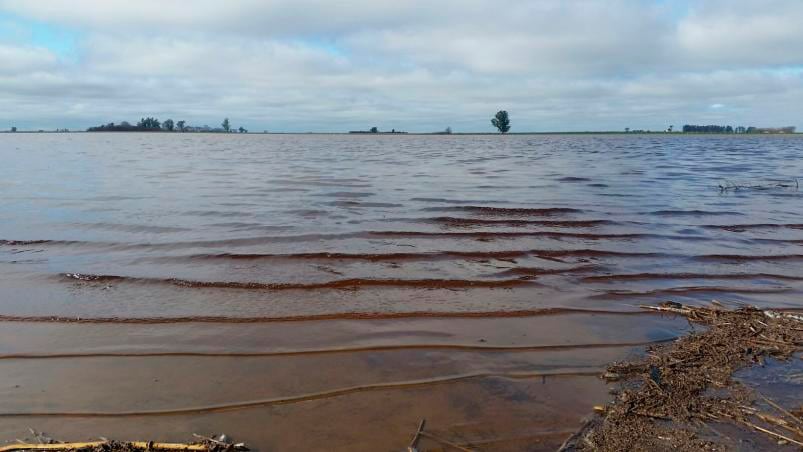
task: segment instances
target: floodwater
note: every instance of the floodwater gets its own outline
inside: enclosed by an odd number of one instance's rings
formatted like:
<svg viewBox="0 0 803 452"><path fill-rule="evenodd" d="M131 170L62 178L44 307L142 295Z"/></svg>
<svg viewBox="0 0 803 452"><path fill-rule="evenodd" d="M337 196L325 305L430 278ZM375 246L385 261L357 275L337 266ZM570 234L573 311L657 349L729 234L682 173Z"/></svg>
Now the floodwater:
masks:
<svg viewBox="0 0 803 452"><path fill-rule="evenodd" d="M803 308L803 199L793 180L803 174L803 139L795 136L412 136L132 134L3 134L0 144L0 441L29 436L29 427L66 441L96 438L184 441L221 431L260 450L404 450L423 417L431 434L476 450L554 450L595 406L608 400L608 387L596 377L608 362L635 356L648 345L678 337L691 328L685 320L642 312L637 305L672 300L685 303L744 302L764 307ZM723 182L785 185L764 190L719 191ZM438 450L430 438L421 445Z"/></svg>

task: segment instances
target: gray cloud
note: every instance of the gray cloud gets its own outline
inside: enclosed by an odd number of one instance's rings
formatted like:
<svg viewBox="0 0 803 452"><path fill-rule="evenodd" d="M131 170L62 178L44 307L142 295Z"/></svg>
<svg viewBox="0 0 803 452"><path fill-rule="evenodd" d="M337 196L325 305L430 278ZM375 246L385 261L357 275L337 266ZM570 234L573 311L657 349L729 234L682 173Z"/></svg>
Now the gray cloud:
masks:
<svg viewBox="0 0 803 452"><path fill-rule="evenodd" d="M182 2L173 0L127 2L82 0L41 2L0 0L0 11L76 33L76 55L65 57L43 43L0 42L0 102L10 107L0 111L0 122L33 127L83 127L105 121L133 120L143 115L179 118L198 124L215 124L225 115L253 130L341 130L372 125L428 131L451 126L457 130L489 130L488 116L502 107L511 111L515 130L581 130L631 127L657 129L692 121L766 125L797 125L803 109L803 47L803 2L772 0L755 7L752 2L716 0L693 2L687 10L672 3L642 0L512 1L504 3L474 0L433 2L311 1Z"/></svg>

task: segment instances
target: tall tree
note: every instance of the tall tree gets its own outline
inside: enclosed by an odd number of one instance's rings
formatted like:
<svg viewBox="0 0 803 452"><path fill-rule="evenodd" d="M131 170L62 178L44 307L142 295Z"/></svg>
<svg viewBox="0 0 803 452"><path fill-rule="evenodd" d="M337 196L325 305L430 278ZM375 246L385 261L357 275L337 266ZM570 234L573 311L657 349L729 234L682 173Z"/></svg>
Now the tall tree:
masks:
<svg viewBox="0 0 803 452"><path fill-rule="evenodd" d="M507 133L510 129L510 122L509 117L507 111L502 110L496 113L495 117L491 119L492 125L498 129L502 133Z"/></svg>
<svg viewBox="0 0 803 452"><path fill-rule="evenodd" d="M222 128L227 132L231 131L230 130L230 123L228 118L225 118L221 125L222 125Z"/></svg>
<svg viewBox="0 0 803 452"><path fill-rule="evenodd" d="M163 122L163 126L166 130L171 131L175 130L174 129L174 122L172 119L168 119Z"/></svg>
<svg viewBox="0 0 803 452"><path fill-rule="evenodd" d="M179 120L176 124L179 130L179 131L184 132L185 130L185 126L186 122L183 120Z"/></svg>

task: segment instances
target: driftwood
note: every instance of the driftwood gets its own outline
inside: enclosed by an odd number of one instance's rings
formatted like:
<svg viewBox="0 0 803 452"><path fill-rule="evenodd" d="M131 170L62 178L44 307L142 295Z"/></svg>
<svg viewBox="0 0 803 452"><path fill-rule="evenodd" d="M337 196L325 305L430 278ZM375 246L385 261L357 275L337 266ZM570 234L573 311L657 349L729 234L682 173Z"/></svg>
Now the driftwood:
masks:
<svg viewBox="0 0 803 452"><path fill-rule="evenodd" d="M112 444L110 441L96 441L94 442L85 442L65 443L43 444L28 444L26 443L16 444L0 447L0 452L7 452L31 450L43 450L64 451L84 449L93 449ZM211 449L205 444L164 443L150 442L126 442L125 445L135 449L150 450L194 451L207 451Z"/></svg>
<svg viewBox="0 0 803 452"><path fill-rule="evenodd" d="M40 443L29 443L18 440L18 443L0 447L0 452L31 451L74 451L97 452L129 452L133 450L154 451L184 451L207 452L240 452L249 450L245 443L232 443L226 435L222 434L216 439L195 434L193 435L203 441L195 443L176 443L135 441L129 442L112 441L102 437L100 441L80 442L72 442L68 443L55 441L32 429L28 429Z"/></svg>

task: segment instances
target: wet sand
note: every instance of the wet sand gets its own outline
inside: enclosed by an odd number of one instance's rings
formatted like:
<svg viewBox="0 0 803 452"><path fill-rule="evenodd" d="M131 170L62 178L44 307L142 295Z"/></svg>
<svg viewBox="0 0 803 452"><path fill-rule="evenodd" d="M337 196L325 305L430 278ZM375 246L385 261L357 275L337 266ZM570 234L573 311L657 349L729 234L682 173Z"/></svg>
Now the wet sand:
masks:
<svg viewBox="0 0 803 452"><path fill-rule="evenodd" d="M803 248L800 193L789 189L722 194L715 186L721 178L772 178L801 173L803 142L795 137L456 137L176 136L102 134L10 137L0 156L11 164L0 170L4 202L0 211L0 441L26 436L29 426L62 440L106 438L187 441L195 434L224 433L261 450L399 450L405 448L422 417L431 433L480 450L555 450L595 405L609 401L608 386L597 377L611 362L639 356L647 347L688 333L686 320L642 312L636 305L672 299L696 306L717 298L776 308L801 309Z"/></svg>

